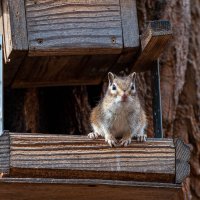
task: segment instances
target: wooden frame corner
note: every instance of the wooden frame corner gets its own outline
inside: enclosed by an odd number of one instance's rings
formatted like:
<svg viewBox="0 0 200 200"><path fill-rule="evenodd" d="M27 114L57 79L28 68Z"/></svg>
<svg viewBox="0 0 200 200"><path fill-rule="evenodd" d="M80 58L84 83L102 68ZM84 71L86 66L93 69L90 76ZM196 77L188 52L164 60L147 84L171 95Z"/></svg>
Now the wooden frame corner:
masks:
<svg viewBox="0 0 200 200"><path fill-rule="evenodd" d="M175 139L174 141L176 152L176 175L175 182L178 184L182 183L186 177L190 175L190 166L189 162L191 153L191 150L188 144L187 146L182 139L178 138L179 139Z"/></svg>
<svg viewBox="0 0 200 200"><path fill-rule="evenodd" d="M140 38L141 40L141 52L138 57L132 68L132 71L140 72L145 71L152 69L153 65L153 62L157 60L166 47L169 41L172 37L172 33L170 21L166 20L159 20L155 21L149 21L146 29L143 33Z"/></svg>

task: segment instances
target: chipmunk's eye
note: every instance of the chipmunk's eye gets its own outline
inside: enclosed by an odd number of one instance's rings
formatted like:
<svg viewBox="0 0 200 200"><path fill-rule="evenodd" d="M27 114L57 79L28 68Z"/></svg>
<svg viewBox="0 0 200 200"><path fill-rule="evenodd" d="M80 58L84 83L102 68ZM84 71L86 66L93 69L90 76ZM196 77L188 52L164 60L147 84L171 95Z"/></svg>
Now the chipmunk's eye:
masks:
<svg viewBox="0 0 200 200"><path fill-rule="evenodd" d="M131 87L131 90L134 90L135 88L135 86L133 84Z"/></svg>
<svg viewBox="0 0 200 200"><path fill-rule="evenodd" d="M116 85L113 84L112 86L112 90L116 90Z"/></svg>

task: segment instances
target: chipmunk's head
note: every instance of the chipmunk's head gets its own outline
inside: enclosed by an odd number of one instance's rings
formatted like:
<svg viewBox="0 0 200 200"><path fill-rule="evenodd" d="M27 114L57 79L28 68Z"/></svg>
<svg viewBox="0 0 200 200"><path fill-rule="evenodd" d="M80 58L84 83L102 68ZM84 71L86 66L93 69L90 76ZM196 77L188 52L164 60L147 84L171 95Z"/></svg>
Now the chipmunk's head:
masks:
<svg viewBox="0 0 200 200"><path fill-rule="evenodd" d="M123 77L119 77L114 74L110 72L108 74L109 83L108 90L109 95L115 98L115 102L123 102L121 103L132 101L136 93L135 81L136 79L136 74L135 72L127 76Z"/></svg>

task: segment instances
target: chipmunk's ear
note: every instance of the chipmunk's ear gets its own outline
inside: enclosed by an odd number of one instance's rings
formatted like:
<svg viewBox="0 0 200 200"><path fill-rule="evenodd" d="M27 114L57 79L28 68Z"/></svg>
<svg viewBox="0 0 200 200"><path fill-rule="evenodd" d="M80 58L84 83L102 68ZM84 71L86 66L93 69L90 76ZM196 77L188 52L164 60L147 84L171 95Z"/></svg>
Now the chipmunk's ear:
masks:
<svg viewBox="0 0 200 200"><path fill-rule="evenodd" d="M134 72L128 76L131 77L133 83L134 82L135 84L136 76L136 72Z"/></svg>
<svg viewBox="0 0 200 200"><path fill-rule="evenodd" d="M110 72L109 71L108 76L109 84L111 85L112 84L114 79L115 79L116 75Z"/></svg>

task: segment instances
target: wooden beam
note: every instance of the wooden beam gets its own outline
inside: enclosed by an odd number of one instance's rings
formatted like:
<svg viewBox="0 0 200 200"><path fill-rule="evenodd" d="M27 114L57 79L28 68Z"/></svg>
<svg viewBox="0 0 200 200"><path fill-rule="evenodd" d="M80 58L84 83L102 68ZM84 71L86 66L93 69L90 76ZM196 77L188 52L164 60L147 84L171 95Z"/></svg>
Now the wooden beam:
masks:
<svg viewBox="0 0 200 200"><path fill-rule="evenodd" d="M173 140L169 139L162 140L150 139L145 143L141 143L133 142L129 147L125 148L120 147L116 148L111 148L101 139L95 140L91 140L84 136L67 136L59 135L29 134L10 134L11 147L10 168L10 176L13 177L63 178L79 178L83 179L87 178L96 179L125 180L167 182L173 183L175 178L175 148L173 142Z"/></svg>
<svg viewBox="0 0 200 200"><path fill-rule="evenodd" d="M109 148L102 139L95 140L91 140L84 136L65 136L61 135L31 134L17 134L5 132L3 136L0 137L0 170L1 176L20 177L53 178L78 178L85 179L89 178L94 179L100 179L142 181L171 182L182 183L189 174L190 170L190 167L188 163L190 158L190 150L189 146L184 144L182 140L178 139L175 140L175 147L171 139L150 139L145 143L140 143L134 142L127 148Z"/></svg>
<svg viewBox="0 0 200 200"><path fill-rule="evenodd" d="M139 33L138 22L136 4L136 0L120 0L121 10L122 25L123 35L123 40L124 48L138 48L139 46Z"/></svg>
<svg viewBox="0 0 200 200"><path fill-rule="evenodd" d="M48 57L27 57L24 61L17 73L14 81L13 82L12 86L16 88L23 88L42 87L52 86L75 85L93 85L100 84L103 78L107 72L110 67L114 65L119 55L88 55L86 56L70 56Z"/></svg>
<svg viewBox="0 0 200 200"><path fill-rule="evenodd" d="M3 37L4 43L3 47L4 53L4 59L5 63L4 68L4 86L10 86L20 66L28 51L28 42L26 24L24 1L25 0L18 0L14 1L10 0L2 0L1 5L2 3L3 21Z"/></svg>
<svg viewBox="0 0 200 200"><path fill-rule="evenodd" d="M140 53L138 58L134 64L132 68L132 71L139 72L150 70L153 66L153 61L157 60L160 55L164 50L169 41L172 37L172 32L170 22L165 20L161 20L157 21L153 21L149 22L147 27L143 34L141 36L141 53Z"/></svg>
<svg viewBox="0 0 200 200"><path fill-rule="evenodd" d="M0 180L0 188L1 198L4 200L9 200L15 197L15 200L20 200L24 199L35 200L40 199L47 200L51 199L52 200L60 199L81 200L105 199L114 200L127 200L131 199L138 200L153 200L157 199L162 200L178 200L183 199L183 195L181 185L171 184L152 183L148 183L128 181L118 181L100 180L96 180L68 179L35 179L31 178L27 179L13 178L4 178Z"/></svg>
<svg viewBox="0 0 200 200"><path fill-rule="evenodd" d="M18 52L16 53L22 52L19 54L24 55L24 51L28 51L28 40L26 24L25 9L24 0L15 0L14 2L11 0L4 0L2 1L3 9L4 29L4 38L6 53L6 55L8 59L12 59L12 57L16 57L15 53Z"/></svg>

